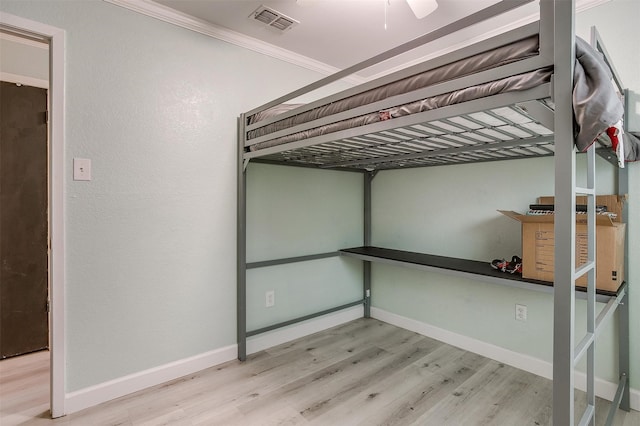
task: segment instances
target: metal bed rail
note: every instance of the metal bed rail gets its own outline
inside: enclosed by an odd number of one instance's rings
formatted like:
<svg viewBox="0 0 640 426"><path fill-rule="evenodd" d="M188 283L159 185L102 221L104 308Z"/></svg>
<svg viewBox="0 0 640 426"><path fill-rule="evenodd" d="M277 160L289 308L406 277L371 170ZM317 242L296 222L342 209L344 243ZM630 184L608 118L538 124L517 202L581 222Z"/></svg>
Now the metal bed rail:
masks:
<svg viewBox="0 0 640 426"><path fill-rule="evenodd" d="M552 64L540 56L534 56L494 67L486 70L467 75L460 76L452 79L391 96L337 113L308 121L285 129L272 132L265 135L255 137L244 143L247 147L278 138L356 117L403 105L437 96L496 81L513 76L550 67ZM266 126L270 122L278 121L297 114L311 109L307 104L285 113L279 114L268 120L263 120L247 126L247 131L252 129ZM331 96L320 101L320 106L329 104L345 97L341 94ZM508 33L502 37L509 41Z"/></svg>
<svg viewBox="0 0 640 426"><path fill-rule="evenodd" d="M246 332L246 337L250 337L267 332L312 319L332 313L349 308L355 306L363 304L365 300L359 300L331 308L324 310L300 317L292 319L286 321L271 325L258 329Z"/></svg>
<svg viewBox="0 0 640 426"><path fill-rule="evenodd" d="M327 167L358 165L358 161L348 162L354 157L360 160L364 158L379 158L378 162L395 160L394 154L400 155L412 151L426 157L432 154L437 155L439 150L466 146L478 150L507 148L514 143L525 145L528 139L544 138L548 145L553 141L553 133L534 115L537 111L529 112L530 105L528 101L545 102L549 97L551 86L549 83L524 91L502 93L432 110L424 111L366 125L334 132L245 153L244 159L263 158L275 160L314 164ZM517 104L527 105L527 112ZM444 150L442 154L453 154Z"/></svg>
<svg viewBox="0 0 640 426"><path fill-rule="evenodd" d="M238 245L238 309L237 313L238 317L237 326L238 350L238 359L242 361L246 360L247 353L246 344L247 338L322 316L359 305L366 305L366 299L361 299L306 315L263 327L253 330L247 330L246 317L246 273L248 270L318 260L342 256L339 251L328 252L315 254L251 262L246 262L246 243L242 244L239 240ZM240 206L245 202L239 203L239 207L244 210L247 206Z"/></svg>

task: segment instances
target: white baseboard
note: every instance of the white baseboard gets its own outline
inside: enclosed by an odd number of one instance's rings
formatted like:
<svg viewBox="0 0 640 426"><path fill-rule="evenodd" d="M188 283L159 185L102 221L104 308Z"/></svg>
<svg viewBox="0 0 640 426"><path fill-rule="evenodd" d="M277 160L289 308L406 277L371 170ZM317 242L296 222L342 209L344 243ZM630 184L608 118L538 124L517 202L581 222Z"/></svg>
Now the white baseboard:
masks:
<svg viewBox="0 0 640 426"><path fill-rule="evenodd" d="M139 372L66 394L66 414L70 414L123 396L203 370L237 358L237 344L229 346Z"/></svg>
<svg viewBox="0 0 640 426"><path fill-rule="evenodd" d="M65 402L66 414L70 414L99 404L227 362L237 358L237 345L231 345L213 351L163 365L66 394ZM372 317L385 322L438 340L549 379L552 377L552 363L506 349L373 307L371 311ZM247 353L253 353L363 317L363 306L356 306L351 308L259 335L247 340ZM596 395L609 400L613 399L618 385L596 378ZM640 411L640 391L631 389L631 408ZM577 373L575 378L576 388L585 389L586 378L583 373Z"/></svg>
<svg viewBox="0 0 640 426"><path fill-rule="evenodd" d="M363 317L364 313L362 304L316 318L251 337L247 339L247 353L250 354L302 337Z"/></svg>
<svg viewBox="0 0 640 426"><path fill-rule="evenodd" d="M136 373L66 394L65 401L66 414L70 414L120 397L212 367L237 358L237 346L236 344ZM350 308L259 335L247 340L247 352L252 353L348 322L363 317L363 306L357 306Z"/></svg>
<svg viewBox="0 0 640 426"><path fill-rule="evenodd" d="M395 314L372 306L371 311L371 317L385 322L417 333L483 356L528 372L547 378L552 380L552 363L531 356L516 352L466 336ZM610 401L614 398L617 388L617 384L595 378L595 389L596 395ZM630 404L632 409L640 411L640 390L631 389L630 398ZM581 390L586 390L586 377L584 373L577 372L574 377L576 387Z"/></svg>

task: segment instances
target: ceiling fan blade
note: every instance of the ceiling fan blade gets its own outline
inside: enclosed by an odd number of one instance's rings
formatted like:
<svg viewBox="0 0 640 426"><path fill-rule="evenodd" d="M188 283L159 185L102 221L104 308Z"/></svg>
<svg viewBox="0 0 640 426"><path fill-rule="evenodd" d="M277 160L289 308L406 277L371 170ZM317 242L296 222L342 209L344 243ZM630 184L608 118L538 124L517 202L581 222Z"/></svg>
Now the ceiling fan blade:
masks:
<svg viewBox="0 0 640 426"><path fill-rule="evenodd" d="M438 4L436 0L406 0L409 6L413 12L417 19L421 19L427 16L432 13L438 8ZM305 6L313 4L323 0L296 0L296 3L301 6Z"/></svg>
<svg viewBox="0 0 640 426"><path fill-rule="evenodd" d="M438 4L436 0L406 0L408 4L412 10L417 19L421 19L425 17L433 12L438 8Z"/></svg>

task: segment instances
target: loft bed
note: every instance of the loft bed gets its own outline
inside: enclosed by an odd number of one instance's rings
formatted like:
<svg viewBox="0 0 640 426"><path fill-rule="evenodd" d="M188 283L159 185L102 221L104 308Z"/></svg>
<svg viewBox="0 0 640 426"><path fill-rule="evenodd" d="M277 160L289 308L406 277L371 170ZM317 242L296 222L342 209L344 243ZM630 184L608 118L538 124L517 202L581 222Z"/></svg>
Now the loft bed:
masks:
<svg viewBox="0 0 640 426"><path fill-rule="evenodd" d="M541 0L539 21L310 103L292 105L287 102L389 58L533 1L519 0L501 2L241 115L238 120L238 359L246 359L246 338L362 303L366 317L370 316L371 262L390 263L462 275L478 280L554 293L553 424L574 424L574 364L587 354L587 408L579 424L589 424L594 417L595 403L594 378L594 340L601 326L617 309L620 317L619 357L620 382L608 420L610 424L618 407L629 411L628 283L621 285L617 292L595 291L595 151L619 167L638 159L640 138L624 129L625 104L619 95L626 92L596 32L592 35L591 46L574 36L574 1ZM371 247L371 183L377 173L384 170L538 157L555 156L555 280L553 284L480 272L475 261ZM348 248L336 252L246 263L246 170L249 161L364 173L364 247ZM364 260L363 300L248 332L246 328L246 270L342 255ZM589 261L576 269L575 264L575 194L588 196ZM576 296L587 298L587 336L574 348L574 309ZM576 150L588 152L587 188L579 188L575 185ZM629 186L626 169L619 168L619 193L625 194ZM586 289L576 289L575 280L583 275L588 276ZM607 303L596 318L595 301Z"/></svg>

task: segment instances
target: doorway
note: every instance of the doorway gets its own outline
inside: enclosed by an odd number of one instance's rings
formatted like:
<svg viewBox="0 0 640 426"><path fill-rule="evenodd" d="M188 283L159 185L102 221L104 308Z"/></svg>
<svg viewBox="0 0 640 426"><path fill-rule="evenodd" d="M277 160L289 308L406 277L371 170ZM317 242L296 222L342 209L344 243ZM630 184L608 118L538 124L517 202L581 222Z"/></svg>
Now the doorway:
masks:
<svg viewBox="0 0 640 426"><path fill-rule="evenodd" d="M47 90L18 83L0 81L0 359L22 355L49 348L48 311L48 212L47 153Z"/></svg>
<svg viewBox="0 0 640 426"><path fill-rule="evenodd" d="M48 248L49 318L49 328L48 339L50 350L50 397L49 404L51 417L60 417L66 414L65 403L66 399L65 388L65 319L64 230L64 110L65 32L61 29L0 11L0 33L48 44L47 62L48 66L47 84L49 88L48 105L48 132L47 195L49 201L47 214L49 229Z"/></svg>

